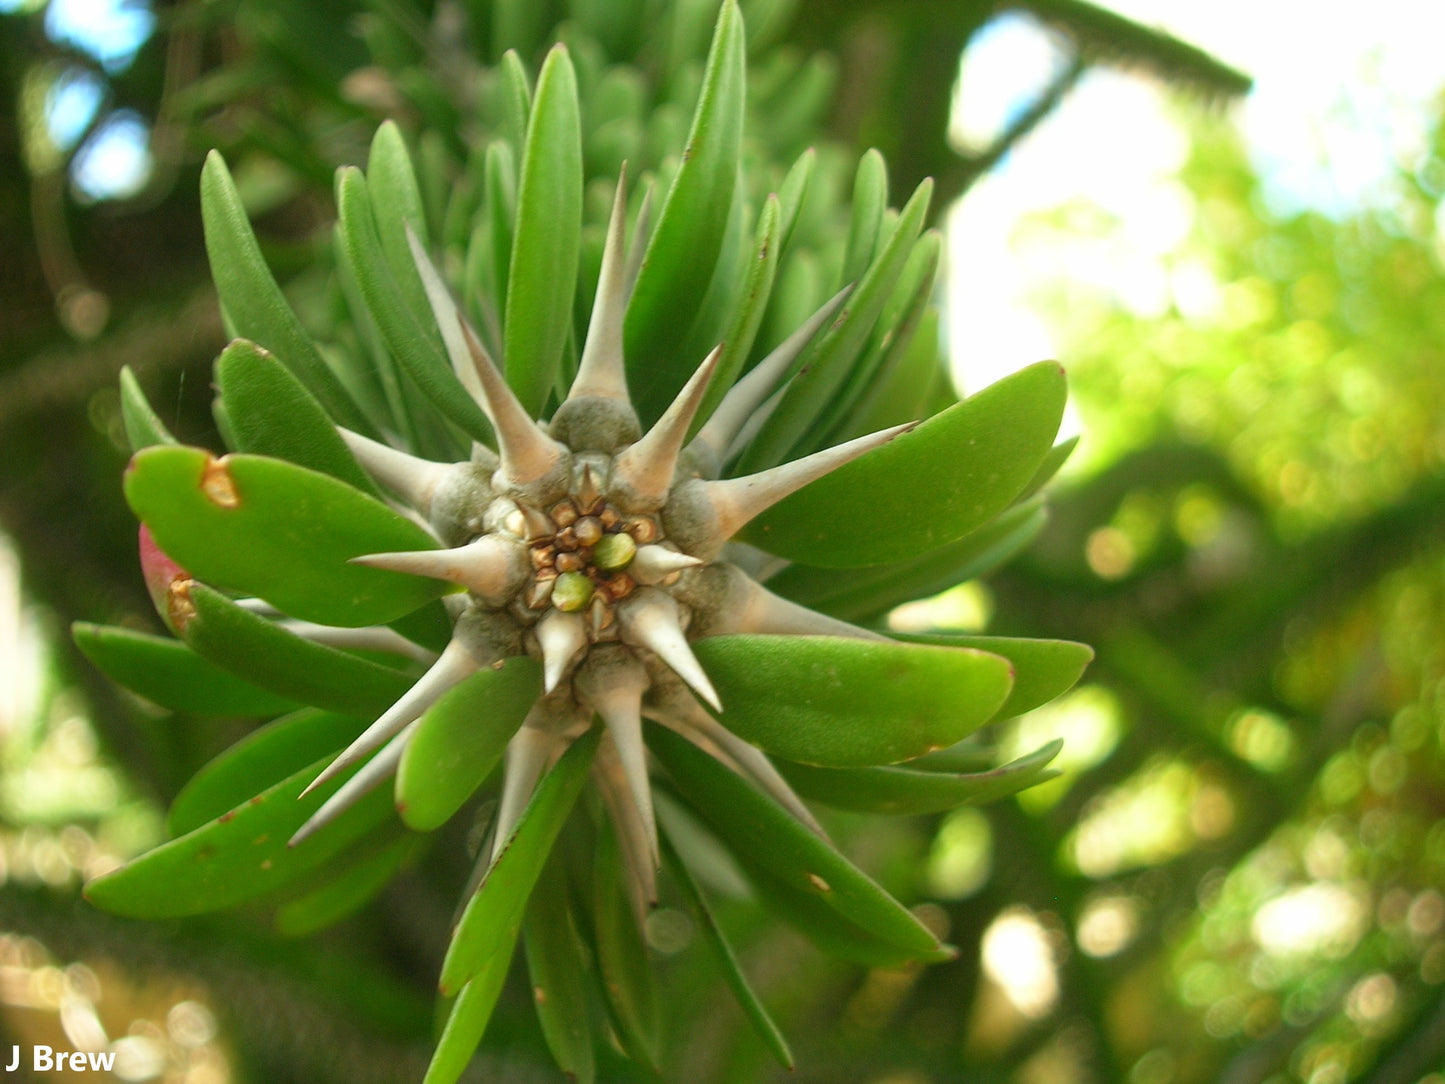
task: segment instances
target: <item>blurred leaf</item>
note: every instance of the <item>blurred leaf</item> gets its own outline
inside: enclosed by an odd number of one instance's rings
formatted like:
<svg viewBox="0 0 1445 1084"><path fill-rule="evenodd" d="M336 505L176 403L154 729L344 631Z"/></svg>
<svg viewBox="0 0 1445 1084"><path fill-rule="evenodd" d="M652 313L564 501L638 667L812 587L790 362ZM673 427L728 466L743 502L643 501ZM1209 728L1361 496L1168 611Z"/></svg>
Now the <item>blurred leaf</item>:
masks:
<svg viewBox="0 0 1445 1084"><path fill-rule="evenodd" d="M278 909L275 919L276 931L287 937L307 936L337 923L361 908L379 893L417 849L418 839L404 835L391 841L367 846L360 857L345 865L341 871L321 885L287 902Z"/></svg>
<svg viewBox="0 0 1445 1084"><path fill-rule="evenodd" d="M581 1084L590 1084L595 1075L592 1027L592 1000L587 977L590 970L573 915L565 872L555 855L545 863L536 888L528 899L522 930L533 1000L549 1050L564 1073Z"/></svg>
<svg viewBox="0 0 1445 1084"><path fill-rule="evenodd" d="M640 925L641 917L633 908L627 889L629 879L612 825L605 823L598 825L596 850L593 857L593 930L597 965L611 1019L620 1042L631 1058L656 1070L658 1066L661 1021L653 972Z"/></svg>
<svg viewBox="0 0 1445 1084"><path fill-rule="evenodd" d="M123 422L128 442L133 452L155 444L175 444L176 440L152 408L129 366L122 366L119 379Z"/></svg>
<svg viewBox="0 0 1445 1084"><path fill-rule="evenodd" d="M1047 703L1074 686L1094 656L1094 650L1087 645L1071 641L941 633L915 633L890 631L889 635L907 643L969 648L994 654L1009 660L1013 670L1013 683L1009 696L998 709L995 718L1012 718Z"/></svg>
<svg viewBox="0 0 1445 1084"><path fill-rule="evenodd" d="M872 813L907 814L941 813L965 804L982 804L1005 797L1056 775L1046 767L1064 745L1060 738L1019 759L989 771L965 774L921 770L911 767L825 768L779 761L779 768L800 795L837 808Z"/></svg>

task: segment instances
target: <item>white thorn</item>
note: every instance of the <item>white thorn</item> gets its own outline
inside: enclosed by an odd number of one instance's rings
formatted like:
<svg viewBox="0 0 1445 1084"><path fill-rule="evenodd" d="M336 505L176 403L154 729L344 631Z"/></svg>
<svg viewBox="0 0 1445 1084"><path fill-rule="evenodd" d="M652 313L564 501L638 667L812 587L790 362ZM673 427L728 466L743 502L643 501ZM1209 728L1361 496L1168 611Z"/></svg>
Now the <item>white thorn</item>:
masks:
<svg viewBox="0 0 1445 1084"><path fill-rule="evenodd" d="M657 583L673 573L704 564L700 559L657 544L647 544L639 547L626 571L640 584L649 585Z"/></svg>
<svg viewBox="0 0 1445 1084"><path fill-rule="evenodd" d="M437 659L437 654L407 639L392 629L382 626L351 628L324 625L288 618L277 622L278 626L308 641L344 650L368 650L400 655L429 665Z"/></svg>
<svg viewBox="0 0 1445 1084"><path fill-rule="evenodd" d="M585 619L578 613L568 613L552 608L536 624L536 636L543 655L544 669L544 693L551 693L556 687L566 669L588 642L588 637Z"/></svg>
<svg viewBox="0 0 1445 1084"><path fill-rule="evenodd" d="M645 667L629 652L621 648L609 652L593 649L574 678L574 687L582 700L600 715L615 745L634 804L645 826L654 862L658 853L650 784L642 735L641 700L650 682Z"/></svg>
<svg viewBox="0 0 1445 1084"><path fill-rule="evenodd" d="M826 834L807 807L764 752L738 736L714 719L684 690L675 686L672 691L665 693L656 711L649 711L649 715L716 757L719 750L725 755L718 758L739 774L749 778L797 819L822 838L827 839Z"/></svg>
<svg viewBox="0 0 1445 1084"><path fill-rule="evenodd" d="M710 352L664 413L646 434L616 457L613 475L613 487L633 511L654 511L662 506L670 489L678 458L690 427L701 405L711 379L716 370L723 348L721 344Z"/></svg>
<svg viewBox="0 0 1445 1084"><path fill-rule="evenodd" d="M769 507L812 482L916 426L918 422L911 422L873 433L751 475L702 483L715 511L723 537L730 537Z"/></svg>
<svg viewBox="0 0 1445 1084"><path fill-rule="evenodd" d="M770 591L734 564L719 561L694 574L674 591L680 599L693 607L694 617L692 632L698 638L739 633L842 637L887 642L887 636L816 612L785 599Z"/></svg>
<svg viewBox="0 0 1445 1084"><path fill-rule="evenodd" d="M648 827L631 796L631 787L610 731L599 745L593 765L594 778L621 845L635 914L639 922L643 920L649 907L657 903L656 874L657 868Z"/></svg>
<svg viewBox="0 0 1445 1084"><path fill-rule="evenodd" d="M722 458L749 418L753 417L798 356L826 322L830 321L853 289L851 283L833 296L768 355L732 386L694 440L716 457Z"/></svg>
<svg viewBox="0 0 1445 1084"><path fill-rule="evenodd" d="M479 663L465 646L454 639L429 670L389 709L329 764L302 792L302 796L335 777L351 765L362 759L418 718L451 688L480 668Z"/></svg>
<svg viewBox="0 0 1445 1084"><path fill-rule="evenodd" d="M524 722L506 747L504 780L494 830L491 860L495 861L509 841L543 773L565 744L564 739L554 731Z"/></svg>
<svg viewBox="0 0 1445 1084"><path fill-rule="evenodd" d="M567 398L600 397L630 403L623 351L623 322L628 300L625 259L626 205L626 163L620 171L602 259L595 299L579 366Z"/></svg>
<svg viewBox="0 0 1445 1084"><path fill-rule="evenodd" d="M406 235L418 273L428 298L454 372L469 394L480 404L484 398L476 369L472 362L462 330L462 320L449 291L410 224L405 223Z"/></svg>
<svg viewBox="0 0 1445 1084"><path fill-rule="evenodd" d="M396 771L417 724L413 722L392 738L379 753L364 765L349 779L296 831L286 845L290 848L294 848L351 808L363 797Z"/></svg>
<svg viewBox="0 0 1445 1084"><path fill-rule="evenodd" d="M432 500L437 484L450 469L450 465L419 458L393 448L341 427L337 427L340 436L359 463L373 479L400 498L409 506L425 515L429 515Z"/></svg>
<svg viewBox="0 0 1445 1084"><path fill-rule="evenodd" d="M643 587L615 606L615 611L623 642L653 651L684 681L717 710L722 711L720 700L707 675L691 650L685 637L677 604L669 594L657 588Z"/></svg>
<svg viewBox="0 0 1445 1084"><path fill-rule="evenodd" d="M541 479L554 469L564 454L564 449L541 429L528 415L475 335L464 322L460 327L479 379L481 405L491 421L497 437L501 474L510 485L520 486Z"/></svg>
<svg viewBox="0 0 1445 1084"><path fill-rule="evenodd" d="M352 558L349 563L441 579L467 587L491 606L501 606L518 590L527 577L529 565L525 547L517 541L492 532L465 546L451 549L372 554Z"/></svg>

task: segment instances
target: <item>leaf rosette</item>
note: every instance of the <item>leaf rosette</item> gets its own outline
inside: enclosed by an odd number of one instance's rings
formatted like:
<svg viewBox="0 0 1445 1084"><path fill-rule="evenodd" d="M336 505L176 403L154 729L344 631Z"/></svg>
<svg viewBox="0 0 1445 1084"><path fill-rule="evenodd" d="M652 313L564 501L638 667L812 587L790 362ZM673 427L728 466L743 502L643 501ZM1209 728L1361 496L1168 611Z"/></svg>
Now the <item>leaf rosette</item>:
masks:
<svg viewBox="0 0 1445 1084"><path fill-rule="evenodd" d="M428 222L423 195L439 178L418 175L398 128L382 125L366 168L339 172L334 276L350 308L344 327L318 345L271 276L224 161L213 152L201 177L207 244L233 341L215 367L225 455L175 443L127 373L121 399L135 452L124 490L143 527L147 579L174 638L79 626L79 645L108 674L166 707L234 715L282 714L199 772L171 809L172 841L88 885L95 904L134 917L189 916L262 898L278 903L281 928L305 933L355 910L416 852L415 841L470 805L485 811L475 867L438 980L451 1003L427 1081L456 1080L481 1038L520 938L547 1040L562 1067L581 1080L593 1075L591 1002L599 1000L629 1056L656 1062L657 1010L640 922L667 890L691 908L751 1021L782 1062L791 1056L708 911L708 864L681 844L702 825L734 854L765 903L832 952L870 963L948 959L951 950L836 848L805 799L856 811L933 812L1004 796L1046 778L1057 744L1000 767L960 773L934 755L1069 688L1089 660L1088 648L1058 641L892 636L878 620L891 606L985 571L1027 543L1042 520L1036 491L1062 458L1052 450L1065 396L1061 369L1041 363L961 402L937 391L937 344L920 335L939 255L924 184L894 213L876 151L858 164L852 212L808 195L817 155L775 178L744 171L745 62L741 13L727 0L717 22L681 157L642 163L635 192L622 171L590 178L599 131L583 130L578 72L566 47L549 51L532 89L514 54L493 70L492 143L456 170L442 222ZM565 831L593 839L587 871L566 868Z"/></svg>

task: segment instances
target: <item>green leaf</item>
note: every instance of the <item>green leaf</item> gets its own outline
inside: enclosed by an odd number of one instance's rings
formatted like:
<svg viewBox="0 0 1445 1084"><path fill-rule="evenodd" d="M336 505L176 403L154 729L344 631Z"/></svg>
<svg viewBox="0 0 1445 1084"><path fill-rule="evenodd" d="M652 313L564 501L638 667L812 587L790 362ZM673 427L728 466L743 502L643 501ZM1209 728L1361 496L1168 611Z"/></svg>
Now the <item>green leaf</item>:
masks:
<svg viewBox="0 0 1445 1084"><path fill-rule="evenodd" d="M517 216L508 277L504 331L504 364L507 381L531 416L539 416L554 385L572 322L572 306L577 274L583 186L580 115L575 74L566 47L558 44L550 51L542 68L530 116L517 193Z"/></svg>
<svg viewBox="0 0 1445 1084"><path fill-rule="evenodd" d="M835 436L841 442L902 423L919 420L925 415L924 405L934 381L949 379L942 371L939 346L939 310L926 305L919 316L916 328L903 347L901 355L882 364L872 381L864 389L861 398L844 426Z"/></svg>
<svg viewBox="0 0 1445 1084"><path fill-rule="evenodd" d="M816 449L823 435L815 425L830 407L836 394L842 389L908 262L927 214L932 188L931 180L924 180L906 204L889 239L847 301L843 313L817 345L794 364L797 373L779 405L740 460L736 474L746 474L770 467L789 457L790 448L805 453Z"/></svg>
<svg viewBox="0 0 1445 1084"><path fill-rule="evenodd" d="M595 957L611 1019L620 1042L630 1057L654 1069L658 1067L661 1021L655 985L638 913L634 910L626 887L627 875L613 826L599 823L593 865L593 930L596 952Z"/></svg>
<svg viewBox="0 0 1445 1084"><path fill-rule="evenodd" d="M193 613L184 619L178 632L199 655L278 695L313 706L360 717L377 717L409 689L414 679L401 672L338 649L304 639L268 619L240 607L208 586L192 580L185 593Z"/></svg>
<svg viewBox="0 0 1445 1084"><path fill-rule="evenodd" d="M133 452L155 444L173 444L177 442L151 406L131 369L128 365L122 367L120 373L120 391L123 423L128 441Z"/></svg>
<svg viewBox="0 0 1445 1084"><path fill-rule="evenodd" d="M418 848L417 837L403 835L387 843L369 843L358 858L317 888L310 890L281 906L275 915L275 927L282 936L297 937L310 935L334 924L354 913L377 895Z"/></svg>
<svg viewBox="0 0 1445 1084"><path fill-rule="evenodd" d="M1005 659L980 651L821 636L730 635L706 638L693 644L695 653L714 684L724 707L718 718L732 731L767 751L790 760L829 766L857 766L898 763L953 744L986 722L1004 701L1011 684L1011 667Z"/></svg>
<svg viewBox="0 0 1445 1084"><path fill-rule="evenodd" d="M261 597L287 614L324 624L360 626L389 621L416 609L451 589L444 582L349 564L349 558L371 553L437 548L429 533L382 504L335 479L280 460L240 453L216 458L203 449L176 446L144 448L132 460L125 477L125 494L132 509L154 534L157 545L193 575L212 584Z"/></svg>
<svg viewBox="0 0 1445 1084"><path fill-rule="evenodd" d="M409 306L378 234L372 198L363 174L354 167L345 167L337 174L338 236L367 309L396 361L441 413L474 439L485 442L491 440L491 429L482 410L456 377L429 308L423 316Z"/></svg>
<svg viewBox="0 0 1445 1084"><path fill-rule="evenodd" d="M954 949L942 944L926 955L904 949L863 926L851 921L830 906L815 890L799 888L775 875L756 861L744 859L740 863L764 907L793 925L817 947L831 956L871 967L893 968L921 958L931 962L945 962L957 955Z"/></svg>
<svg viewBox="0 0 1445 1084"><path fill-rule="evenodd" d="M166 815L167 830L172 837L179 837L226 813L255 795L260 788L275 783L344 748L366 727L363 720L305 707L277 719L256 730L203 766L179 792Z"/></svg>
<svg viewBox="0 0 1445 1084"><path fill-rule="evenodd" d="M502 56L498 69L499 73L503 120L502 130L514 149L520 153L525 144L532 104L532 91L525 65L516 50L508 49Z"/></svg>
<svg viewBox="0 0 1445 1084"><path fill-rule="evenodd" d="M201 658L189 647L180 641L123 628L75 622L71 632L82 653L108 677L146 699L171 710L218 716L257 716L268 715L298 707L296 701L262 689Z"/></svg>
<svg viewBox="0 0 1445 1084"><path fill-rule="evenodd" d="M854 182L851 211L842 276L839 286L860 280L872 263L884 213L888 207L888 180L886 164L881 153L875 148L871 148L860 158Z"/></svg>
<svg viewBox="0 0 1445 1084"><path fill-rule="evenodd" d="M824 569L795 563L768 581L768 588L793 600L845 620L859 622L878 617L895 606L914 599L928 597L987 572L1010 559L1034 539L1047 521L1047 511L1037 499L1010 508L990 523L952 543L906 562L855 569Z"/></svg>
<svg viewBox="0 0 1445 1084"><path fill-rule="evenodd" d="M725 980L755 1030L781 1065L788 1070L794 1069L794 1060L786 1039L747 980L730 945L712 913L700 888L668 837L664 833L660 838L663 859L675 879L705 941L721 969Z"/></svg>
<svg viewBox="0 0 1445 1084"><path fill-rule="evenodd" d="M390 814L390 797L384 787L369 793L355 806L294 849L286 842L342 783L335 780L301 798L300 794L326 763L322 760L268 788L220 817L145 854L117 870L90 881L84 893L93 904L120 916L151 919L184 917L225 909L266 894L321 866L350 844L371 834Z"/></svg>
<svg viewBox="0 0 1445 1084"><path fill-rule="evenodd" d="M1005 509L1030 481L1050 449L1062 415L1066 392L1063 371L1056 363L1044 362L1023 369L783 499L749 523L740 537L777 555L823 567L851 567L903 560L961 538Z"/></svg>
<svg viewBox="0 0 1445 1084"><path fill-rule="evenodd" d="M370 495L379 496L375 486L356 461L320 404L290 372L266 350L246 340L235 340L224 349L215 365L215 379L232 425L233 438L239 451L276 457L330 475Z"/></svg>
<svg viewBox="0 0 1445 1084"><path fill-rule="evenodd" d="M1074 641L940 633L913 633L889 632L894 638L909 643L968 648L988 652L1008 659L1014 667L1014 681L1010 694L996 714L996 718L1012 718L1047 703L1074 686L1094 656L1093 648Z"/></svg>
<svg viewBox="0 0 1445 1084"><path fill-rule="evenodd" d="M442 966L440 985L443 993L455 991L474 979L503 946L513 944L522 920L523 909L554 842L582 789L600 736L600 728L593 728L575 741L539 783L516 828L489 869L478 890L471 896L458 922Z"/></svg>
<svg viewBox="0 0 1445 1084"><path fill-rule="evenodd" d="M547 1045L559 1067L571 1079L588 1084L595 1078L590 989L586 979L589 967L572 912L565 872L555 857L545 864L539 880L528 901L522 929L524 948L536 1010Z"/></svg>
<svg viewBox="0 0 1445 1084"><path fill-rule="evenodd" d="M1018 499L1023 500L1035 494L1050 482L1072 454L1079 442L1079 436L1075 435L1055 445L1044 458L1037 470L1035 475L1025 487Z"/></svg>
<svg viewBox="0 0 1445 1084"><path fill-rule="evenodd" d="M207 252L223 310L236 333L253 341L274 353L316 397L333 419L368 436L376 434L327 365L286 300L266 264L227 166L218 151L209 152L201 176L201 206Z"/></svg>
<svg viewBox="0 0 1445 1084"><path fill-rule="evenodd" d="M915 769L910 767L826 768L780 761L778 767L800 795L837 808L870 813L919 814L944 812L965 804L977 805L1003 798L1055 775L1046 767L1063 746L1062 740L1055 740L1026 756L989 771L964 774Z"/></svg>
<svg viewBox="0 0 1445 1084"><path fill-rule="evenodd" d="M692 434L700 429L738 378L747 359L767 308L777 267L779 252L779 202L777 196L768 196L759 215L752 258L746 269L746 276L730 322L721 340L723 349L719 362L692 427Z"/></svg>
<svg viewBox="0 0 1445 1084"><path fill-rule="evenodd" d="M507 660L500 669L482 669L454 687L425 712L405 749L396 777L395 794L397 808L403 822L414 831L430 831L445 824L495 768L508 743L541 693L541 666L535 659L519 657Z"/></svg>
<svg viewBox="0 0 1445 1084"><path fill-rule="evenodd" d="M950 955L937 938L902 905L846 859L843 855L743 778L678 735L657 726L648 728L648 744L675 782L679 793L697 810L741 862L761 868L791 890L819 903L822 907L901 952L900 958L945 959Z"/></svg>
<svg viewBox="0 0 1445 1084"><path fill-rule="evenodd" d="M510 144L503 140L496 140L488 146L485 159L485 175L487 222L490 228L486 246L494 282L494 302L505 313L517 202L516 187L517 183L516 164Z"/></svg>
<svg viewBox="0 0 1445 1084"><path fill-rule="evenodd" d="M460 991L453 1003L422 1084L454 1084L465 1071L484 1034L504 984L516 944L518 930L514 928L504 934L505 941L494 946L494 951L481 963L473 977Z"/></svg>
<svg viewBox="0 0 1445 1084"><path fill-rule="evenodd" d="M625 319L625 352L633 401L644 424L650 425L666 408L692 372L699 359L679 355L676 346L678 324L697 312L709 285L724 236L739 165L745 101L745 43L741 16L734 0L725 0L720 10L686 149L652 234Z"/></svg>
<svg viewBox="0 0 1445 1084"><path fill-rule="evenodd" d="M780 207L779 252L785 252L790 244L802 205L807 196L813 176L817 155L815 150L809 146L799 157L785 176L777 191Z"/></svg>

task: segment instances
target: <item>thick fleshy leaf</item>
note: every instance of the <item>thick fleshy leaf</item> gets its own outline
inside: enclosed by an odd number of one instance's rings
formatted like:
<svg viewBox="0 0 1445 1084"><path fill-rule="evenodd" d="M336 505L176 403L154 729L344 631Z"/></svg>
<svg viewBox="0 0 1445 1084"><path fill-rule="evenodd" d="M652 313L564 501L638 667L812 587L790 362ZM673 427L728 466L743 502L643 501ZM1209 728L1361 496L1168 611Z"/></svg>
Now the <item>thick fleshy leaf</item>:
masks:
<svg viewBox="0 0 1445 1084"><path fill-rule="evenodd" d="M776 410L739 461L736 474L752 473L820 448L823 435L817 425L831 407L836 395L845 385L878 320L910 258L927 215L932 189L931 181L925 180L907 202L891 235L847 301L844 312L818 344L794 366L801 367Z"/></svg>
<svg viewBox="0 0 1445 1084"><path fill-rule="evenodd" d="M157 444L175 444L176 440L151 406L129 366L122 366L120 373L120 390L123 425L132 451Z"/></svg>
<svg viewBox="0 0 1445 1084"><path fill-rule="evenodd" d="M484 668L445 693L423 716L408 743L397 772L395 788L396 808L404 824L416 831L431 831L447 821L496 767L508 743L541 693L541 665L534 659L519 657L507 660L500 669Z"/></svg>
<svg viewBox="0 0 1445 1084"><path fill-rule="evenodd" d="M780 253L787 250L799 217L799 213L810 187L816 162L816 151L810 147L798 158L786 175L777 192L780 206L780 232L779 245Z"/></svg>
<svg viewBox="0 0 1445 1084"><path fill-rule="evenodd" d="M957 955L951 947L940 943L932 952L924 955L902 948L865 927L850 920L829 905L815 890L799 888L775 875L758 862L743 858L740 863L760 900L766 908L793 925L817 947L829 955L871 967L893 968L921 958L929 962L945 962Z"/></svg>
<svg viewBox="0 0 1445 1084"><path fill-rule="evenodd" d="M516 225L507 284L503 361L507 382L530 415L538 417L557 379L561 358L571 327L572 307L577 275L583 187L580 116L575 73L565 46L557 45L549 53L540 74L531 111L518 184Z"/></svg>
<svg viewBox="0 0 1445 1084"><path fill-rule="evenodd" d="M481 963L473 977L461 990L453 1002L422 1084L453 1084L462 1076L483 1036L502 989L512 958L519 930L514 928L503 934L504 941L494 946L494 951Z"/></svg>
<svg viewBox="0 0 1445 1084"><path fill-rule="evenodd" d="M491 439L491 430L484 413L455 375L431 313L419 314L408 305L377 231L373 200L361 171L347 166L337 174L338 236L365 304L391 354L437 409L472 438L484 442Z"/></svg>
<svg viewBox="0 0 1445 1084"><path fill-rule="evenodd" d="M596 850L593 859L593 931L596 961L611 1021L622 1045L632 1059L656 1069L658 1065L661 1021L654 978L643 936L626 887L627 875L618 842L611 825L599 825Z"/></svg>
<svg viewBox="0 0 1445 1084"><path fill-rule="evenodd" d="M949 953L912 914L827 842L743 778L681 737L661 727L649 728L648 743L676 783L679 794L694 807L741 861L759 866L796 893L801 893L909 957L930 960L948 958Z"/></svg>
<svg viewBox="0 0 1445 1084"><path fill-rule="evenodd" d="M737 379L749 354L767 308L777 267L779 252L779 203L777 197L769 195L759 216L751 260L729 324L722 338L722 352L702 404L693 422L689 436L702 427Z"/></svg>
<svg viewBox="0 0 1445 1084"><path fill-rule="evenodd" d="M1018 499L1026 499L1039 491L1050 482L1075 450L1079 442L1079 436L1075 435L1055 445L1044 458L1033 477L1025 487Z"/></svg>
<svg viewBox="0 0 1445 1084"><path fill-rule="evenodd" d="M408 690L414 680L403 673L336 648L306 640L262 616L241 607L205 585L192 581L185 593L191 612L178 632L204 658L272 692L305 704L358 717L377 716Z"/></svg>
<svg viewBox="0 0 1445 1084"><path fill-rule="evenodd" d="M299 771L323 757L341 750L365 728L365 721L313 708L304 708L277 719L256 730L203 766L179 792L166 815L167 830L172 837L180 837L244 803L261 789Z"/></svg>
<svg viewBox="0 0 1445 1084"><path fill-rule="evenodd" d="M905 767L878 767L843 769L779 762L779 768L800 795L842 809L871 813L919 814L943 812L967 804L981 804L1003 798L1055 775L1046 767L1062 747L1062 740L1055 740L1030 754L992 770L965 774L922 770Z"/></svg>
<svg viewBox="0 0 1445 1084"><path fill-rule="evenodd" d="M898 358L881 366L874 380L865 388L850 417L836 435L837 440L847 440L899 424L926 417L925 405L935 382L949 381L940 360L939 337L939 310L926 305L918 321L917 327Z"/></svg>
<svg viewBox="0 0 1445 1084"><path fill-rule="evenodd" d="M790 760L829 766L859 766L898 763L956 743L990 718L1008 694L1012 669L1005 659L978 650L937 648L822 636L734 635L706 638L693 644L694 651L716 688L724 708L718 717L727 728L767 751Z"/></svg>
<svg viewBox="0 0 1445 1084"><path fill-rule="evenodd" d="M262 598L289 615L319 623L354 627L386 622L418 608L451 589L445 582L348 564L349 559L363 554L437 548L435 540L425 531L386 506L331 477L275 459L238 453L219 458L202 449L180 446L156 446L137 453L125 475L126 500L165 552L201 580Z"/></svg>
<svg viewBox="0 0 1445 1084"><path fill-rule="evenodd" d="M503 119L503 131L518 155L524 147L532 103L532 90L526 67L516 50L509 49L503 54L498 68Z"/></svg>
<svg viewBox="0 0 1445 1084"><path fill-rule="evenodd" d="M171 710L218 716L263 716L299 707L297 701L260 688L203 659L183 642L128 629L77 622L71 628L77 647L108 677L148 700Z"/></svg>
<svg viewBox="0 0 1445 1084"><path fill-rule="evenodd" d="M892 632L891 636L908 643L970 648L1001 656L1013 663L1014 681L1010 694L997 711L995 718L1011 718L1049 702L1069 689L1077 682L1094 656L1093 648L1081 643L1054 639L1034 639L976 635L936 633L908 633Z"/></svg>
<svg viewBox="0 0 1445 1084"><path fill-rule="evenodd" d="M372 436L374 432L324 360L284 297L264 259L227 166L218 151L209 152L201 175L201 206L207 252L223 310L236 332L273 352L317 398L335 421Z"/></svg>
<svg viewBox="0 0 1445 1084"><path fill-rule="evenodd" d="M701 889L665 833L660 839L664 862L676 881L702 935L722 971L725 980L755 1030L781 1065L790 1071L794 1066L794 1060L786 1039L747 980L730 945L710 909Z"/></svg>
<svg viewBox="0 0 1445 1084"><path fill-rule="evenodd" d="M625 337L629 384L637 412L647 426L660 416L692 373L698 360L676 351L678 324L698 311L713 275L731 207L739 163L745 103L745 42L741 15L734 0L725 0L720 10L697 105L682 162L671 185L650 241L626 316Z"/></svg>
<svg viewBox="0 0 1445 1084"><path fill-rule="evenodd" d="M1035 538L1047 520L1047 509L1036 499L1010 508L985 526L952 543L909 561L856 569L825 569L799 564L792 565L768 581L768 588L793 600L841 619L862 622L877 618L899 604L932 595L986 573L1011 559Z"/></svg>
<svg viewBox="0 0 1445 1084"><path fill-rule="evenodd" d="M366 179L379 240L406 303L425 331L431 333L430 304L410 250L407 234L408 227L420 240L430 237L416 174L401 131L394 121L388 120L378 127L369 150L366 172Z"/></svg>
<svg viewBox="0 0 1445 1084"><path fill-rule="evenodd" d="M539 783L516 828L492 864L479 888L470 898L458 922L442 966L440 985L443 993L455 991L474 979L504 947L512 945L520 928L524 907L545 861L580 792L597 747L602 728L594 728L575 741Z"/></svg>
<svg viewBox="0 0 1445 1084"><path fill-rule="evenodd" d="M593 1040L591 1023L592 999L587 976L589 968L570 905L565 871L556 859L546 862L537 886L528 900L522 928L525 953L534 1002L545 1040L560 1069L579 1084L590 1084L595 1075Z"/></svg>
<svg viewBox="0 0 1445 1084"><path fill-rule="evenodd" d="M370 834L391 815L390 797L384 787L365 796L351 809L294 849L286 845L293 834L341 784L339 780L298 797L326 762L321 761L298 772L210 822L87 884L84 895L96 906L122 916L153 919L190 916L225 909L269 893L322 866L349 845Z"/></svg>
<svg viewBox="0 0 1445 1084"><path fill-rule="evenodd" d="M330 926L354 913L376 896L418 848L417 837L403 835L386 843L369 841L364 851L337 874L319 886L300 895L278 908L274 921L277 932L290 937L306 936Z"/></svg>
<svg viewBox="0 0 1445 1084"><path fill-rule="evenodd" d="M282 459L334 477L365 493L378 496L375 485L358 464L319 402L270 352L244 339L229 343L216 362L213 374L230 419L237 450Z"/></svg>
<svg viewBox="0 0 1445 1084"><path fill-rule="evenodd" d="M1012 375L794 493L758 516L741 533L745 539L777 555L815 565L844 568L903 560L961 538L1006 508L1028 484L1049 452L1062 415L1066 391L1062 368L1046 361Z"/></svg>
<svg viewBox="0 0 1445 1084"><path fill-rule="evenodd" d="M872 262L884 213L888 207L888 180L886 163L877 148L870 148L860 159L854 181L849 228L845 252L841 285L860 280Z"/></svg>

